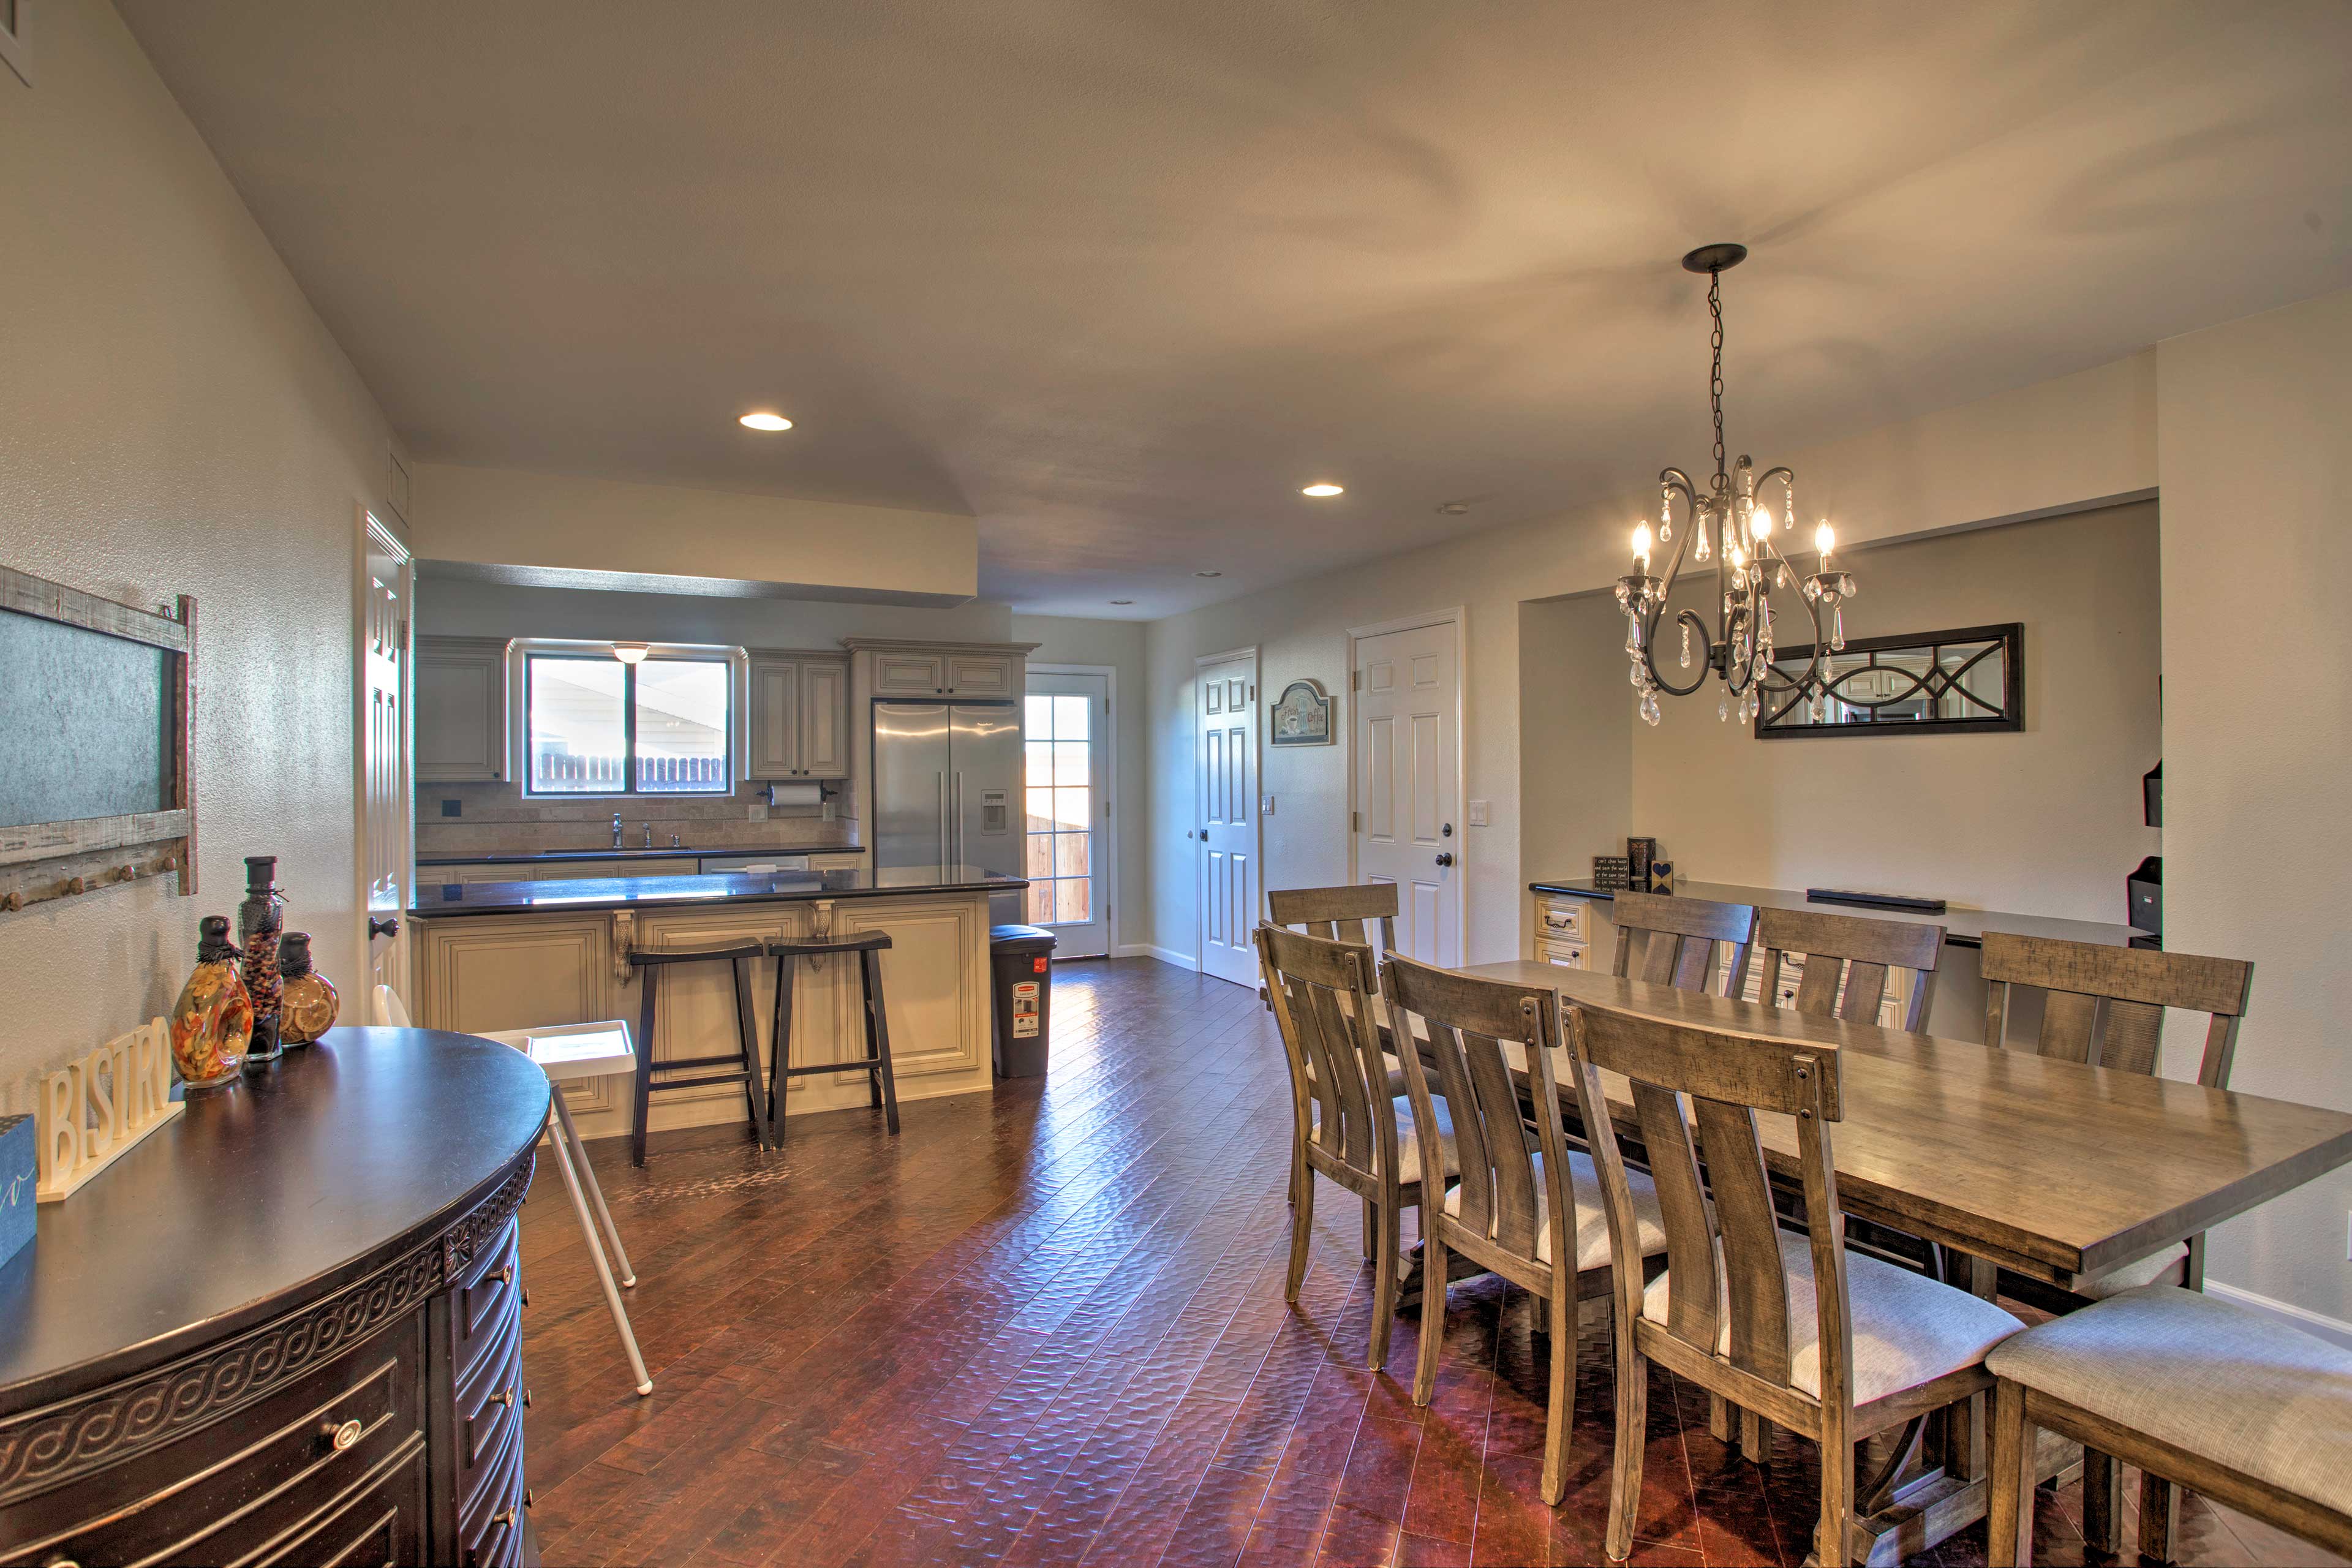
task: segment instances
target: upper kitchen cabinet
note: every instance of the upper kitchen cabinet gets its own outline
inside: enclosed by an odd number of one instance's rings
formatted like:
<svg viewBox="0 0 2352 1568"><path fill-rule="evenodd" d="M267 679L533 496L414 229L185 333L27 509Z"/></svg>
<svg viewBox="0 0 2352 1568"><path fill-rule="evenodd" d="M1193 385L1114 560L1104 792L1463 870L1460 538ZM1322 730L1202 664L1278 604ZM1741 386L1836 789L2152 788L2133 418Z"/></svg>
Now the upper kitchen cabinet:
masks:
<svg viewBox="0 0 2352 1568"><path fill-rule="evenodd" d="M498 638L419 637L415 643L415 778L420 782L479 782L502 780L507 762L506 641Z"/></svg>
<svg viewBox="0 0 2352 1568"><path fill-rule="evenodd" d="M843 778L849 773L847 665L842 657L819 654L754 652L749 656L748 777L754 779Z"/></svg>
<svg viewBox="0 0 2352 1568"><path fill-rule="evenodd" d="M1025 657L1034 644L929 644L900 639L850 637L844 644L866 658L870 697L880 699L945 697L985 700L1011 700L1022 696Z"/></svg>

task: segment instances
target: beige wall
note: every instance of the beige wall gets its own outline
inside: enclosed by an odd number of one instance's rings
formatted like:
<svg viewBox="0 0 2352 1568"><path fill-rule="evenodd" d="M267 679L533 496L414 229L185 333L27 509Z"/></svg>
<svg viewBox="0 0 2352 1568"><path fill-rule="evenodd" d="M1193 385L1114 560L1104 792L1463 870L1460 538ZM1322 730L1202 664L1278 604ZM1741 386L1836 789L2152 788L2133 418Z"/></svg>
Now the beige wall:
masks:
<svg viewBox="0 0 2352 1568"><path fill-rule="evenodd" d="M696 642L780 648L830 648L848 635L1012 641L1012 614L1003 603L975 600L949 609L878 604L518 586L471 579L427 567L419 586L416 626L423 635Z"/></svg>
<svg viewBox="0 0 2352 1568"><path fill-rule="evenodd" d="M977 594L978 526L971 517L486 468L420 464L415 476L417 553L438 561L585 572L761 582L793 587L807 598L848 594L916 604L957 604Z"/></svg>
<svg viewBox="0 0 2352 1568"><path fill-rule="evenodd" d="M2158 516L2153 501L1856 552L1843 560L1863 587L1844 614L1849 637L1925 632L2016 620L2024 623L2026 727L2021 732L1758 740L1751 726L1717 721L1714 692L1665 700L1657 727L1633 719L1620 617L1616 638L1589 679L1622 696L1632 734L1633 832L1656 837L1680 878L1783 889L1830 886L1942 897L1959 906L2120 923L2125 918L2124 878L2142 857L2160 852L2160 834L2144 825L2139 777L2159 759ZM1785 619L1780 636L1790 645L1810 639Z"/></svg>
<svg viewBox="0 0 2352 1568"><path fill-rule="evenodd" d="M1262 683L1273 689L1304 676L1346 689L1346 628L1454 605L1466 606L1465 797L1490 801L1491 826L1465 829L1462 858L1467 883L1465 954L1472 963L1512 956L1520 948L1523 912L1519 609L1523 601L1604 588L1625 570L1629 523L1656 501L1642 477L1645 464L1701 457L1696 449L1628 458L1628 491L1574 514L1479 532L1150 624L1145 637L1150 785L1150 941L1171 954L1192 954L1198 945L1191 823L1192 677L1197 655L1251 644L1263 647ZM1791 463L1802 478L1800 508L1810 518L1830 508L1849 543L2066 510L2154 489L2154 448L2145 427L2155 362L2153 353L1811 449L1758 455L1759 461ZM1261 821L1267 886L1341 881L1347 873L1347 747L1262 750L1262 790L1277 795L1277 815Z"/></svg>
<svg viewBox="0 0 2352 1568"><path fill-rule="evenodd" d="M1142 622L1016 615L1011 620L1011 640L1039 644L1029 657L1032 664L1100 666L1114 669L1113 806L1116 834L1115 943L1132 952L1142 952L1149 927L1150 865L1146 849L1149 828Z"/></svg>
<svg viewBox="0 0 2352 1568"><path fill-rule="evenodd" d="M2177 950L2253 958L2258 965L2233 1085L2256 1093L2352 1110L2352 967L2347 964L2346 888L2351 881L2352 665L2337 600L2352 567L2352 292L2343 292L2160 344L2158 453L2163 484L2167 943ZM2210 1247L2214 1278L2343 1322L2352 1319L2352 1266L2346 1261L2352 1173L2339 1170L2218 1231ZM2176 1032L2168 1041L2166 1070L2193 1077L2196 1043Z"/></svg>
<svg viewBox="0 0 2352 1568"><path fill-rule="evenodd" d="M388 432L383 414L254 225L235 192L109 6L95 0L54 0L38 7L35 87L0 70L0 210L9 214L0 268L0 562L142 606L193 592L201 606L201 673L196 719L201 896L180 900L159 879L0 916L0 1105L20 1110L28 1076L167 1008L192 963L198 915L232 910L242 891L242 855L278 852L296 927L314 932L322 967L340 982L356 974L352 609L357 508L383 505Z"/></svg>
<svg viewBox="0 0 2352 1568"><path fill-rule="evenodd" d="M1623 839L1633 828L1633 754L1635 698L1623 671L1624 622L1609 594L1597 593L1527 602L1519 606L1520 712L1519 800L1528 804L1521 818L1522 881L1580 879L1589 876L1593 855L1623 853Z"/></svg>

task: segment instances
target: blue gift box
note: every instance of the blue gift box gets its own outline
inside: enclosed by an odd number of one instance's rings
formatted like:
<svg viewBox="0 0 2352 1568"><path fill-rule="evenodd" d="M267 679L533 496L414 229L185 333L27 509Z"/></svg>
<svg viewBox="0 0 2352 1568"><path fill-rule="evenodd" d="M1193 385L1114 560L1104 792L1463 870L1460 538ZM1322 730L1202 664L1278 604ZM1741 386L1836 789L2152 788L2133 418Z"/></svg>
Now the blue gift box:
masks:
<svg viewBox="0 0 2352 1568"><path fill-rule="evenodd" d="M0 1267L32 1242L35 1237L37 1180L35 1120L27 1114L0 1116Z"/></svg>

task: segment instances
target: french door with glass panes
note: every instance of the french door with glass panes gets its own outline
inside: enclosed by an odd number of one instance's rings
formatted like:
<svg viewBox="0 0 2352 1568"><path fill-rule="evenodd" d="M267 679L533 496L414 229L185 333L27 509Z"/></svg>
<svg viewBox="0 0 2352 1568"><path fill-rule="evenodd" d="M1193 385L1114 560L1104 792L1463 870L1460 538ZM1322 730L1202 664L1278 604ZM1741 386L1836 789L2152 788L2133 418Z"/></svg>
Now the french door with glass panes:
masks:
<svg viewBox="0 0 2352 1568"><path fill-rule="evenodd" d="M1046 673L1033 668L1027 676L1024 721L1028 826L1023 873L1030 879L1025 906L1027 921L1055 931L1057 957L1105 955L1109 948L1111 884L1109 875L1109 677L1103 673Z"/></svg>

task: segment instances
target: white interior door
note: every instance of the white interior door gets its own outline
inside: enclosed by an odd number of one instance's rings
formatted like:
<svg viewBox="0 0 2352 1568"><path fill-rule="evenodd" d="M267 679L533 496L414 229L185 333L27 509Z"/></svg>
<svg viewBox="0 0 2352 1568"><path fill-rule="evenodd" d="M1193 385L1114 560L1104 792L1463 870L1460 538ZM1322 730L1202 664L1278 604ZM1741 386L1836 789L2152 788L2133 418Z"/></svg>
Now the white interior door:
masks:
<svg viewBox="0 0 2352 1568"><path fill-rule="evenodd" d="M1110 873L1110 677L1104 673L1043 673L1033 668L1026 677L1024 726L1027 817L1024 874L1031 880L1024 905L1028 922L1055 931L1057 957L1103 956L1108 952L1112 891Z"/></svg>
<svg viewBox="0 0 2352 1568"><path fill-rule="evenodd" d="M389 528L371 514L363 519L364 565L360 634L360 799L358 808L359 858L367 921L365 981L356 995L345 994L350 1023L373 1022L368 1011L376 984L388 984L405 1003L409 965L404 915L410 889L413 795L410 774L410 650L414 565L406 547Z"/></svg>
<svg viewBox="0 0 2352 1568"><path fill-rule="evenodd" d="M1398 948L1410 957L1447 967L1460 964L1459 818L1457 815L1459 679L1456 626L1449 622L1355 639L1353 739L1357 816L1355 845L1358 879L1366 882L1392 882L1399 887Z"/></svg>
<svg viewBox="0 0 2352 1568"><path fill-rule="evenodd" d="M1256 839L1255 656L1244 655L1201 665L1196 680L1197 847L1200 920L1199 950L1202 973L1254 987L1260 977L1252 942L1259 905Z"/></svg>

